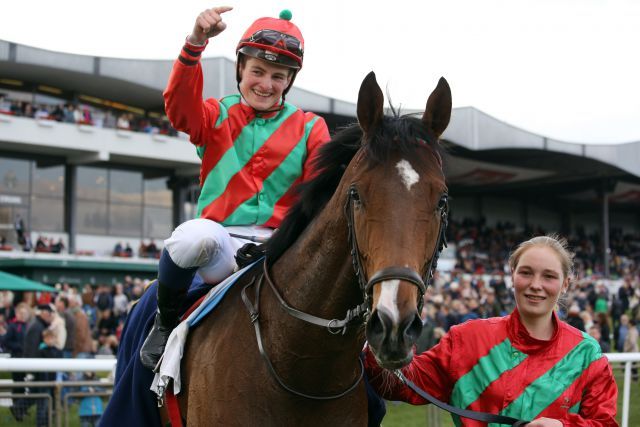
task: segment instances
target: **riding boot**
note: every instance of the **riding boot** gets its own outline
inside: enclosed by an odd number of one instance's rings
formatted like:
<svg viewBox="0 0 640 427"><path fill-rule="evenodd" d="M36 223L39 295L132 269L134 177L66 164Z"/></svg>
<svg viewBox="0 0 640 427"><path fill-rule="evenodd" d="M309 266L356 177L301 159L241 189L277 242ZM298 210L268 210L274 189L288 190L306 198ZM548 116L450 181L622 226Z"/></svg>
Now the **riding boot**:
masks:
<svg viewBox="0 0 640 427"><path fill-rule="evenodd" d="M177 324L180 313L180 308L186 297L186 290L175 290L163 285L159 283L157 291L158 310L151 330L140 350L140 358L143 365L153 371L162 355L169 336Z"/></svg>
<svg viewBox="0 0 640 427"><path fill-rule="evenodd" d="M140 350L140 357L142 365L154 371L163 352L169 336L177 324L181 307L186 298L187 291L196 272L196 268L185 269L175 265L165 248L162 254L159 264L159 274L157 292L157 298L158 310L151 330Z"/></svg>

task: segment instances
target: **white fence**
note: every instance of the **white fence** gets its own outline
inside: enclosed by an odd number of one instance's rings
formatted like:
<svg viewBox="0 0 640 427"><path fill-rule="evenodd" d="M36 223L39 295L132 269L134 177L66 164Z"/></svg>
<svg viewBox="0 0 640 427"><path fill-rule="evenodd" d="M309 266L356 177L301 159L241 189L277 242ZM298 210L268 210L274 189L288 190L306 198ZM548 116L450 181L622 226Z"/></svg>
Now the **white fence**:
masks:
<svg viewBox="0 0 640 427"><path fill-rule="evenodd" d="M54 359L8 358L0 358L0 372L85 372L89 371L100 372L111 372L115 369L116 359ZM629 411L632 376L632 364L635 362L640 362L640 353L609 353L605 355L613 365L623 364L624 368L624 378L622 386L622 397L623 395L622 407L618 411L621 415L621 427L629 427ZM620 391L620 385L618 387Z"/></svg>

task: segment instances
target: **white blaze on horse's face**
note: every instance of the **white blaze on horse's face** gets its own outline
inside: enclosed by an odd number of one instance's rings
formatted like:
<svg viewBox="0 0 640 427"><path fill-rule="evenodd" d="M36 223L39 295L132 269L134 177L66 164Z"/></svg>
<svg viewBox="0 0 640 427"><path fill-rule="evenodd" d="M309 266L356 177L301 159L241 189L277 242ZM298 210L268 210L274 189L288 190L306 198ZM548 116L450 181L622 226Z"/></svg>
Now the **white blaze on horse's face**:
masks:
<svg viewBox="0 0 640 427"><path fill-rule="evenodd" d="M394 325L398 325L400 319L400 315L397 304L398 294L400 282L399 280L387 280L380 283L381 291L376 308L378 310L384 310L391 318Z"/></svg>
<svg viewBox="0 0 640 427"><path fill-rule="evenodd" d="M412 186L419 181L419 176L417 172L416 172L408 161L403 159L396 164L396 167L403 182L408 191L410 191Z"/></svg>

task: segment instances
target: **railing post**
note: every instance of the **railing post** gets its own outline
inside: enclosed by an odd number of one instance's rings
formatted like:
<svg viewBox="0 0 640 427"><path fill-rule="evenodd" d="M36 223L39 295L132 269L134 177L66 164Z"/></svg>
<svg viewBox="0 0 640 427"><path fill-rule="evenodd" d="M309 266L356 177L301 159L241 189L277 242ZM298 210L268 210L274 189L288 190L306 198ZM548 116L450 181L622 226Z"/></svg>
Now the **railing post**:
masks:
<svg viewBox="0 0 640 427"><path fill-rule="evenodd" d="M56 380L56 384L54 390L54 404L56 416L56 427L61 427L62 406L61 402L62 394L62 382Z"/></svg>
<svg viewBox="0 0 640 427"><path fill-rule="evenodd" d="M629 415L630 395L631 375L632 361L626 361L625 364L624 376L623 397L622 420L622 427L628 427L629 423Z"/></svg>

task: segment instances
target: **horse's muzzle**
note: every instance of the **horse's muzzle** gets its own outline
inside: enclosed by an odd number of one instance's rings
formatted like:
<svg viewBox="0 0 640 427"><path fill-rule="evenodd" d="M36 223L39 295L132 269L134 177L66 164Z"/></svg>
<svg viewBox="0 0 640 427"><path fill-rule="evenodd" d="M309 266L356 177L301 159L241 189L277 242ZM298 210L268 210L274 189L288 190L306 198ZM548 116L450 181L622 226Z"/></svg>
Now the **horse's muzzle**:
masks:
<svg viewBox="0 0 640 427"><path fill-rule="evenodd" d="M422 330L422 322L416 311L410 315L406 316L398 322L394 322L391 316L383 309L375 309L372 313L366 327L366 336L370 347L373 351L382 367L388 369L397 369L406 366L411 360L413 356L413 347Z"/></svg>

